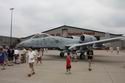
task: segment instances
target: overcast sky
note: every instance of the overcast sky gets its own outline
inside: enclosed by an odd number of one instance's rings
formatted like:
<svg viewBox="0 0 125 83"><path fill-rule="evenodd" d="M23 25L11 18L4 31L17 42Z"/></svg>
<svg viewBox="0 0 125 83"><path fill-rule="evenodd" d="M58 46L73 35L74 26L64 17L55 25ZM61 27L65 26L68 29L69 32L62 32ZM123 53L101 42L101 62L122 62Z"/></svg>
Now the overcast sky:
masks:
<svg viewBox="0 0 125 83"><path fill-rule="evenodd" d="M15 8L13 12L13 36L16 37L23 37L28 36L35 33L39 33L43 31L58 27L64 25L74 26L77 27L82 28L95 30L100 31L108 32L118 34L125 34L125 0L0 0L0 35L10 36L10 12L12 11L8 10L12 7Z"/></svg>

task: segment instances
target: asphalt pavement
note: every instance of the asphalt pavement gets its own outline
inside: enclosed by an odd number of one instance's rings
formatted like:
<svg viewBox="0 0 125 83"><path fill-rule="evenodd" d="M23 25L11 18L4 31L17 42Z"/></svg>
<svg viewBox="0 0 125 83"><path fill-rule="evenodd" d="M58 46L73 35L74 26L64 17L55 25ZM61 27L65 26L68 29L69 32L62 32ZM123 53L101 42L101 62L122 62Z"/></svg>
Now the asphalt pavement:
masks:
<svg viewBox="0 0 125 83"><path fill-rule="evenodd" d="M21 64L12 66L8 66L7 65L6 70L0 70L0 83L125 83L125 52L121 52L118 54L114 51L113 53L105 51L106 50L98 50L94 51L94 59L92 65L92 71L88 71L88 64L87 60L78 60L78 62L72 62L71 74L67 73L66 74L65 65L65 57L63 58L61 58L57 55L59 55L59 51L51 50L47 52L46 52L44 56L43 57L43 63L41 64L35 64L35 70L36 74L30 77L26 76L29 72L28 64Z"/></svg>

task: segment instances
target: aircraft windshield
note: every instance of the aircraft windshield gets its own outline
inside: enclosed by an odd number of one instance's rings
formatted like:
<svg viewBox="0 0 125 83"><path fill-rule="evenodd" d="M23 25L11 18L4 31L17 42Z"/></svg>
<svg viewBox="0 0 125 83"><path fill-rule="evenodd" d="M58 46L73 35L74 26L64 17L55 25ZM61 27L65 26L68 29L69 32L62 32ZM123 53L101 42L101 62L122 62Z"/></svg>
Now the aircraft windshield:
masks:
<svg viewBox="0 0 125 83"><path fill-rule="evenodd" d="M51 36L48 34L43 33L41 34L37 34L32 37L33 38L41 38Z"/></svg>

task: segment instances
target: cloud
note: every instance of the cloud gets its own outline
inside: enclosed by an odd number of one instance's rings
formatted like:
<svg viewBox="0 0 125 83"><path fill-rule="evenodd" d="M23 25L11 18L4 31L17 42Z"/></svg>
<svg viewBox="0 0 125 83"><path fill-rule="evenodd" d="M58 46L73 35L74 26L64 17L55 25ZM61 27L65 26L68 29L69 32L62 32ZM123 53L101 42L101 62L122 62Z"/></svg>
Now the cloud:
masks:
<svg viewBox="0 0 125 83"><path fill-rule="evenodd" d="M0 0L0 7L1 11L0 18L0 35L8 35L9 37L10 21L10 12L9 8L12 7L16 8L14 10L13 16L14 14L13 21L13 36L18 37L22 37L30 35L36 33L51 29L63 25L68 25L90 29L115 33L121 33L125 34L125 10L124 12L125 6L125 1L123 0L36 0L12 0Z"/></svg>

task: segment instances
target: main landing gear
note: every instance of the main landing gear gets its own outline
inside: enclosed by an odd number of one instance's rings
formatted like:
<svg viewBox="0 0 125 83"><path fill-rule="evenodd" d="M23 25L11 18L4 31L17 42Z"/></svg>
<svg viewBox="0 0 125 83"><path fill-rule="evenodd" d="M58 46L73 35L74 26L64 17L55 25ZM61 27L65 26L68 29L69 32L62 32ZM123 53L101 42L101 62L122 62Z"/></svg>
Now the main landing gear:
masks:
<svg viewBox="0 0 125 83"><path fill-rule="evenodd" d="M64 52L60 52L60 56L61 58L64 57Z"/></svg>
<svg viewBox="0 0 125 83"><path fill-rule="evenodd" d="M80 57L79 55L80 59L85 59L85 53L83 52L81 52Z"/></svg>

